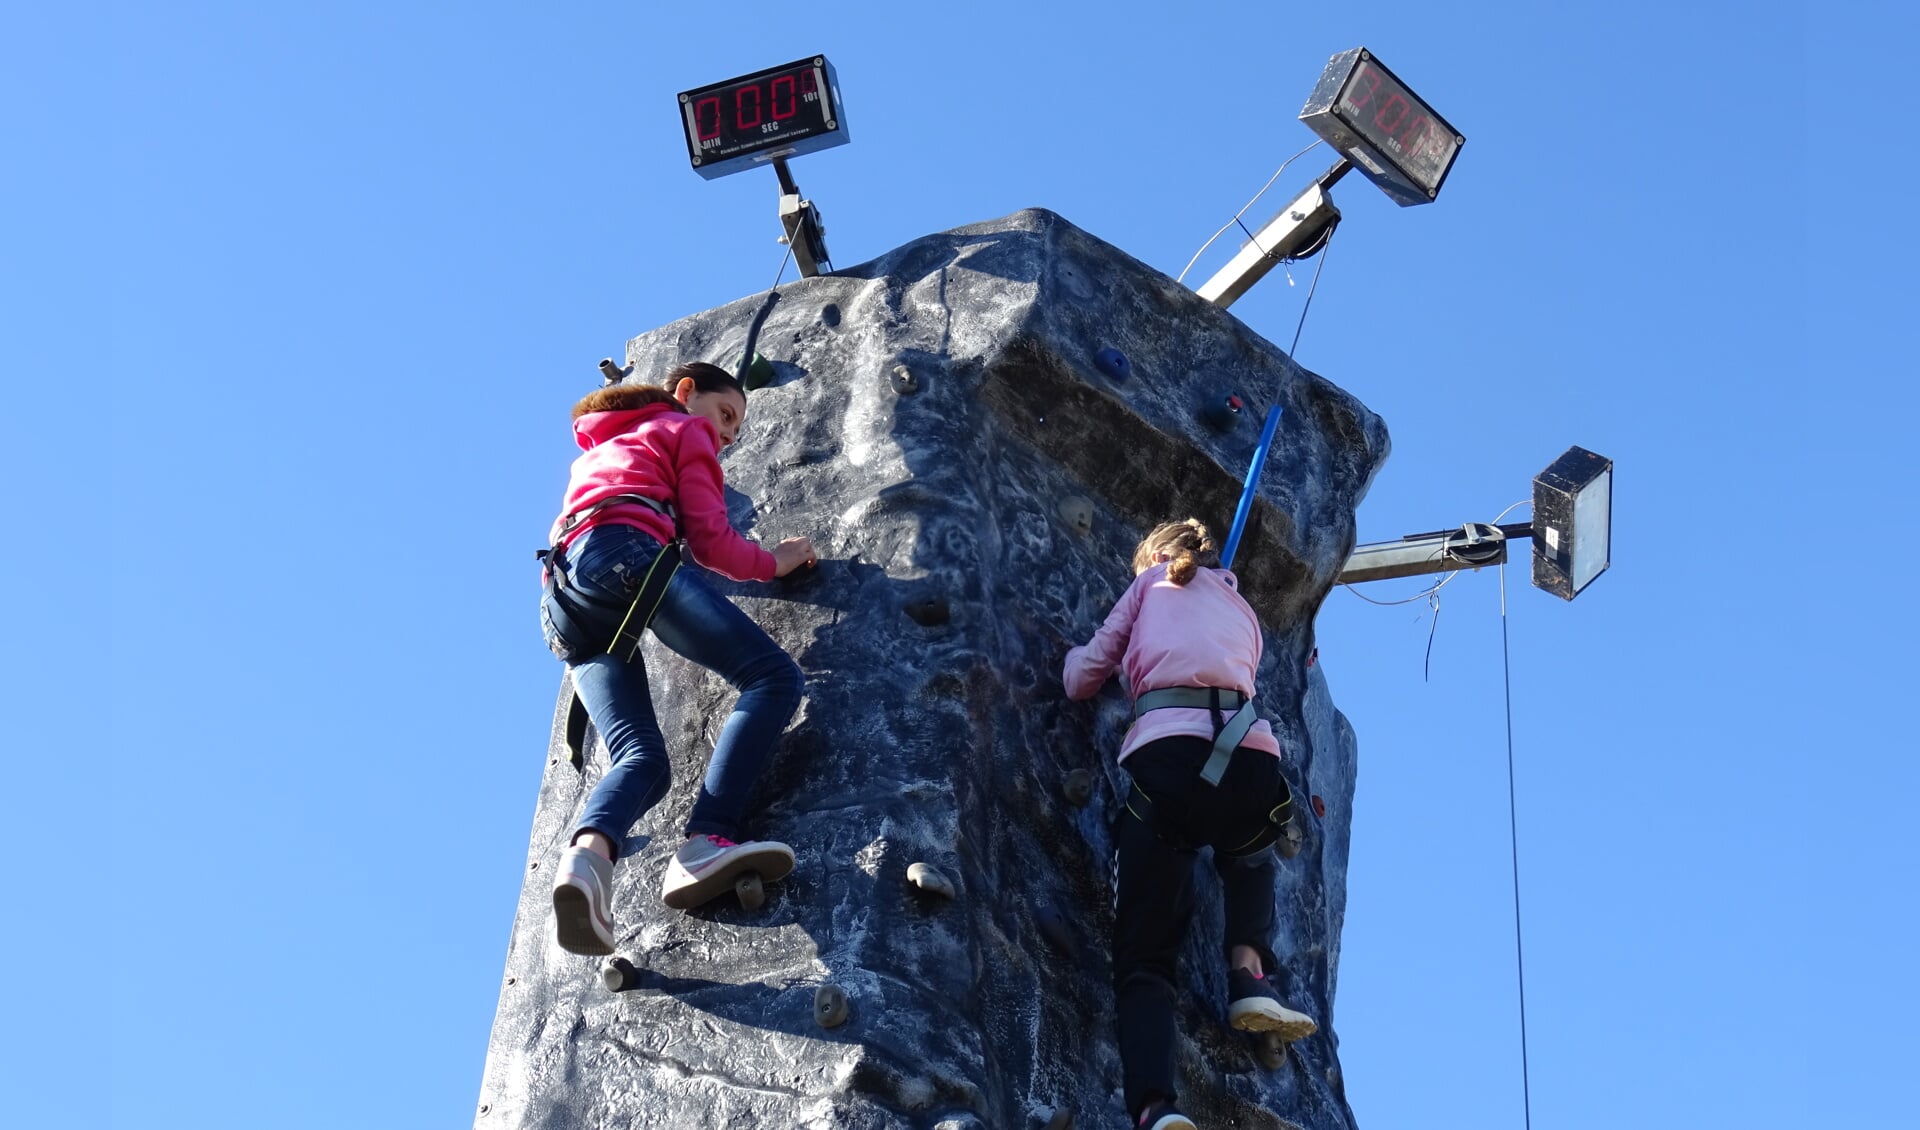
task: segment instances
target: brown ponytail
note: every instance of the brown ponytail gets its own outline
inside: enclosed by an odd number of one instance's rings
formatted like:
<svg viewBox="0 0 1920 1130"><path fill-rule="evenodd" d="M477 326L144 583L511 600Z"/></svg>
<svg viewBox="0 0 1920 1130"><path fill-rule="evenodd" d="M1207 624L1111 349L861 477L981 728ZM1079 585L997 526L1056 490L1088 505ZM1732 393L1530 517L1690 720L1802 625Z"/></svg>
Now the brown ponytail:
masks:
<svg viewBox="0 0 1920 1130"><path fill-rule="evenodd" d="M1169 558L1167 576L1174 584L1183 586L1191 580L1200 567L1214 567L1218 565L1217 547L1204 524L1192 518L1181 521L1164 523L1154 528L1138 545L1133 561L1136 575L1153 566L1155 555L1164 554Z"/></svg>

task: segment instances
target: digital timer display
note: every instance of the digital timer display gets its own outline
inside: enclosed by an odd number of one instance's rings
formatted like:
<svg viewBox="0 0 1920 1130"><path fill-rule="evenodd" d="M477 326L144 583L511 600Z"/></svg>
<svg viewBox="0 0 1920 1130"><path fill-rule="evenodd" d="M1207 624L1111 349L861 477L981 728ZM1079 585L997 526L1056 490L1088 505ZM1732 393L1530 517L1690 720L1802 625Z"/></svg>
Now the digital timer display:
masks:
<svg viewBox="0 0 1920 1130"><path fill-rule="evenodd" d="M842 144L849 140L838 98L835 73L824 57L818 56L679 94L679 102L690 159L695 170L708 179L764 164L775 156L792 156Z"/></svg>
<svg viewBox="0 0 1920 1130"><path fill-rule="evenodd" d="M1378 186L1403 206L1427 203L1436 198L1465 139L1363 47L1333 56L1301 115L1301 120L1351 160Z"/></svg>

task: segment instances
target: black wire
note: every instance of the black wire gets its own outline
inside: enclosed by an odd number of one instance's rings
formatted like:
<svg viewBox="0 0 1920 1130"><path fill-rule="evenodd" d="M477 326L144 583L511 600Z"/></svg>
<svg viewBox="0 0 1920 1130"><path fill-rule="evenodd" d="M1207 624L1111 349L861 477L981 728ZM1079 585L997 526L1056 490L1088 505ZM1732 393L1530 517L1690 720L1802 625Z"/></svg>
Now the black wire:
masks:
<svg viewBox="0 0 1920 1130"><path fill-rule="evenodd" d="M1523 1077L1523 1105L1526 1129L1530 1130L1530 1080L1524 984L1524 955L1522 937L1517 832L1517 806L1515 788L1510 666L1505 593L1505 564L1501 568L1501 610L1503 653L1503 678L1506 696L1507 756L1509 782L1510 838L1514 899L1514 913Z"/></svg>
<svg viewBox="0 0 1920 1130"><path fill-rule="evenodd" d="M1294 355L1307 314L1317 288L1317 284L1326 259L1326 250L1330 245L1333 225L1330 225L1326 236L1322 243L1322 252L1316 266L1310 289L1296 328L1296 334L1288 351L1289 359Z"/></svg>
<svg viewBox="0 0 1920 1130"><path fill-rule="evenodd" d="M1437 590L1429 595L1429 599L1432 616L1423 669L1423 681L1430 682L1431 653L1437 628L1437 620L1441 610Z"/></svg>

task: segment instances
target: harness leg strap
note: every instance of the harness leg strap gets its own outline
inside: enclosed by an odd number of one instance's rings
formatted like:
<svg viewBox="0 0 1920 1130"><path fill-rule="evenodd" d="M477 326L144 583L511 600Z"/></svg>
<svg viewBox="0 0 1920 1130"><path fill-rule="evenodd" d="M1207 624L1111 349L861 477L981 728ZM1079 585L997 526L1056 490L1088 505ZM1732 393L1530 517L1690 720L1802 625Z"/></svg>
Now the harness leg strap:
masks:
<svg viewBox="0 0 1920 1130"><path fill-rule="evenodd" d="M1247 702L1229 719L1216 736L1210 756L1203 766L1200 775L1201 779L1211 786L1218 787L1234 753L1257 719L1252 702Z"/></svg>

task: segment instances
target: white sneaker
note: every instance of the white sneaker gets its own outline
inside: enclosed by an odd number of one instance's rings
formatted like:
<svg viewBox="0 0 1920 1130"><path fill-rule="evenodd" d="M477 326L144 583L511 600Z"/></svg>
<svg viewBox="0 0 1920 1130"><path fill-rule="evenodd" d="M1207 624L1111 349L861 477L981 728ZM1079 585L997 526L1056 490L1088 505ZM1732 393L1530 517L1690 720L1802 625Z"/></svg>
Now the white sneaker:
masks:
<svg viewBox="0 0 1920 1130"><path fill-rule="evenodd" d="M785 877L794 867L794 856L790 847L782 843L767 841L736 843L719 836L695 835L688 838L676 851L667 868L662 895L664 904L673 909L690 909L713 899L732 887L737 878L748 872L757 873L763 881L774 881Z"/></svg>
<svg viewBox="0 0 1920 1130"><path fill-rule="evenodd" d="M606 955L614 952L616 940L608 910L611 899L611 880L613 864L588 848L570 845L561 854L553 894L557 943L566 951L586 955Z"/></svg>

